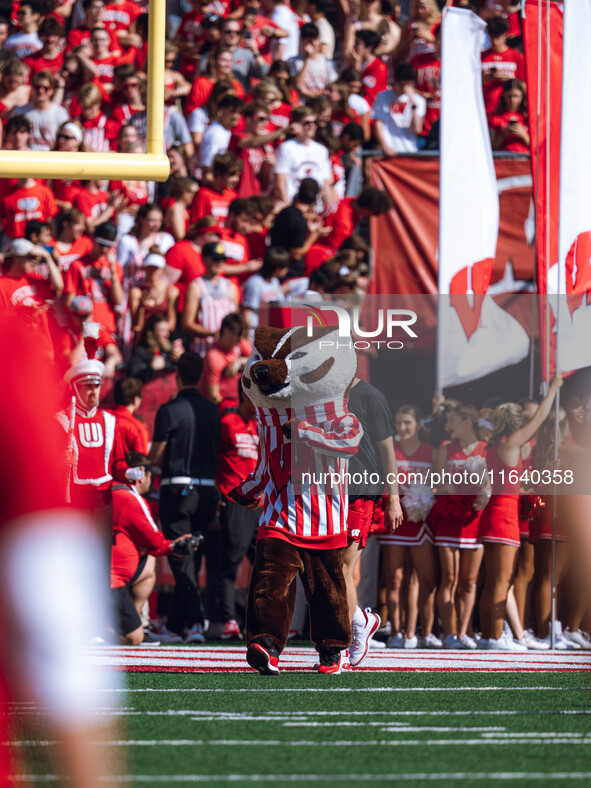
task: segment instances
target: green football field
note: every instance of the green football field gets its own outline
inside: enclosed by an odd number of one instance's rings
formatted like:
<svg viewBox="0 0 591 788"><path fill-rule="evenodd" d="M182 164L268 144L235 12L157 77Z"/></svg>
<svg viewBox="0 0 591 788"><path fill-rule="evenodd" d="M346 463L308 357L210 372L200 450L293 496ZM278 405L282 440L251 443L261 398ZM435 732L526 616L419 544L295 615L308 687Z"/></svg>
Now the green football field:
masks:
<svg viewBox="0 0 591 788"><path fill-rule="evenodd" d="M253 673L139 673L125 673L126 694L121 693L117 738L111 745L128 757L128 775L122 774L117 782L136 785L250 785L254 784L334 786L342 783L394 785L398 783L482 785L493 784L518 785L591 784L591 700L589 673L356 672L327 678L311 673L283 673L278 677L261 677ZM40 782L47 771L34 745L26 747Z"/></svg>

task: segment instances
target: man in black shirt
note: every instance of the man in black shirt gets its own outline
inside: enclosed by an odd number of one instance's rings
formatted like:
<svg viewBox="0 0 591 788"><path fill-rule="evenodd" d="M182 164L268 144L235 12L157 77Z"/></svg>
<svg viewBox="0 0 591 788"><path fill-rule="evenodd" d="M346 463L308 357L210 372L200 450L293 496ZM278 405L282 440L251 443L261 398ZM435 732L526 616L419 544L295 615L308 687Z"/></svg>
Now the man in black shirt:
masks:
<svg viewBox="0 0 591 788"><path fill-rule="evenodd" d="M343 571L346 581L353 634L350 649L351 666L359 665L367 653L370 641L380 625L380 618L369 610L363 611L358 607L354 573L369 534L376 506L386 487L388 491L388 502L385 514L387 529L392 532L401 524L403 518L396 480L397 469L393 438L395 429L392 415L385 396L375 387L356 377L349 394L348 408L359 420L363 428L363 436L356 455L349 460L349 470L352 480L356 474L368 479L380 479L377 483L349 484L348 533L348 545L345 551Z"/></svg>
<svg viewBox="0 0 591 788"><path fill-rule="evenodd" d="M277 216L269 234L271 245L285 248L289 251L292 262L288 277L303 276L304 267L303 260L310 247L324 235L330 234L331 228L324 228L322 220L316 213L315 208L320 188L317 182L312 178L304 178L301 183L297 194L292 204L282 210Z"/></svg>
<svg viewBox="0 0 591 788"><path fill-rule="evenodd" d="M220 438L220 416L217 407L198 392L197 387L203 368L203 359L197 354L187 351L179 358L176 375L178 391L177 397L159 408L156 416L154 433L150 456L150 462L163 468L160 492L160 518L164 535L170 540L186 533L206 532L205 550L207 555L207 530L215 520L219 494L214 484ZM184 637L185 642L204 642L203 625L204 617L198 589L197 578L202 555L202 550L182 557L172 556L168 559L175 578L176 585L167 621L167 629Z"/></svg>

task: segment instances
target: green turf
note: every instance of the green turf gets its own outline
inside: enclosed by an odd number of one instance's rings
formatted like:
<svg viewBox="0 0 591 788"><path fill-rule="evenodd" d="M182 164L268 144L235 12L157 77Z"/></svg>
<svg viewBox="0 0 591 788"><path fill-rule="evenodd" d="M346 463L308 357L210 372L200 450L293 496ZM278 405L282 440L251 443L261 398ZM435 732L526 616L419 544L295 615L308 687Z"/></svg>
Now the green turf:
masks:
<svg viewBox="0 0 591 788"><path fill-rule="evenodd" d="M139 713L127 717L127 737L137 741L168 740L171 744L130 747L130 764L133 775L193 775L210 784L248 784L247 775L277 775L276 784L336 785L339 775L357 775L352 781L371 783L395 784L394 775L424 774L432 776L465 774L462 784L497 782L493 774L513 774L502 782L543 785L540 774L584 774L580 779L591 785L589 687L588 674L362 673L332 677L284 673L279 677L232 674L127 674L128 688L175 689L175 692L131 692L125 704ZM172 740L184 740L192 743L173 747ZM520 734L519 743L511 741L511 734ZM439 784L458 782L450 776ZM442 688L473 688L442 692ZM432 730L396 730L402 728L428 728ZM411 784L433 784L428 779ZM308 692L320 688L336 691ZM405 691L424 687L427 691ZM477 781L467 776L478 773Z"/></svg>
<svg viewBox="0 0 591 788"><path fill-rule="evenodd" d="M585 673L457 673L358 672L334 677L284 672L278 677L261 677L256 674L221 674L127 673L125 679L129 691L124 698L117 740L131 744L127 749L131 782L136 785L306 785L326 787L348 782L354 785L503 785L591 785L591 707L590 676ZM45 767L39 761L32 770L41 775Z"/></svg>

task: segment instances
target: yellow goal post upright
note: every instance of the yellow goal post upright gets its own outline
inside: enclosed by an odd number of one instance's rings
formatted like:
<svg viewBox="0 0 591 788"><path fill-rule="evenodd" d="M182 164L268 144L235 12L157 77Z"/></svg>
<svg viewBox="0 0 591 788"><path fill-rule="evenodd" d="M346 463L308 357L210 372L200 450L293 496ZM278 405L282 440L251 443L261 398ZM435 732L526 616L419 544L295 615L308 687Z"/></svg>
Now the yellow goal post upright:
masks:
<svg viewBox="0 0 591 788"><path fill-rule="evenodd" d="M112 152L100 153L86 152L26 151L0 150L0 177L61 179L142 180L165 181L169 175L169 159L164 153L164 79L165 63L164 59L166 18L166 0L149 0L147 117L146 132L146 154L127 154Z"/></svg>

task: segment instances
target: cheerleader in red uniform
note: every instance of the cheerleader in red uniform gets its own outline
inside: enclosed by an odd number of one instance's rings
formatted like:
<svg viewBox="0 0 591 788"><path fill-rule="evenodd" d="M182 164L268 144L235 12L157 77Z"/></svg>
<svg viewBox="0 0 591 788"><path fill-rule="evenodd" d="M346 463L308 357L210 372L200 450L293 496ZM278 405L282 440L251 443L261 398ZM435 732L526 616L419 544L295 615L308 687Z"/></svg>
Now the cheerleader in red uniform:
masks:
<svg viewBox="0 0 591 788"><path fill-rule="evenodd" d="M476 583L483 552L477 540L480 512L475 510L474 503L481 490L479 485L462 484L458 485L450 484L446 478L445 483L438 488L440 496L433 510L431 519L435 527L435 543L438 549L441 567L441 580L437 595L437 604L443 627L443 647L454 649L476 649L476 642L469 634L476 595ZM481 474L486 470L485 459L486 442L479 440L478 431L479 414L472 405L460 404L449 411L446 415L445 427L451 441L443 444L439 450L437 464L439 471L454 474L467 472Z"/></svg>
<svg viewBox="0 0 591 788"><path fill-rule="evenodd" d="M513 589L517 611L521 627L525 629L526 621L526 609L528 588L534 574L534 555L533 546L529 539L530 531L530 522L532 518L532 496L527 494L528 485L522 485L522 495L520 499L520 511L519 515L520 537L521 542L518 554ZM524 471L530 472L533 467L536 450L534 438L521 447L521 455ZM522 408L522 415L524 423L529 422L537 410L538 402L534 400L522 400L520 404Z"/></svg>
<svg viewBox="0 0 591 788"><path fill-rule="evenodd" d="M506 403L497 407L493 415L493 430L486 453L488 469L493 493L480 519L478 536L484 547L485 582L480 601L480 615L483 638L478 643L479 648L521 650L526 648L503 633L507 597L514 572L517 553L520 543L519 520L519 492L523 466L520 453L522 446L530 440L548 416L557 391L562 384L562 378L557 373L552 380L548 392L531 420L522 427L522 412L517 404Z"/></svg>
<svg viewBox="0 0 591 788"><path fill-rule="evenodd" d="M378 542L382 545L385 568L387 603L394 632L387 642L389 647L413 648L419 645L415 630L417 617L411 610L407 611L405 637L400 631L400 602L399 598L407 552L409 551L418 580L418 608L423 636L420 642L420 647L439 648L442 642L432 634L437 573L436 555L432 530L426 519L434 500L428 487L427 474L434 465L435 451L432 446L420 440L421 412L413 405L404 405L398 409L395 418L396 429L400 440L395 443L395 449L404 518L402 523L393 534L387 534L378 537ZM409 474L416 474L413 481Z"/></svg>

